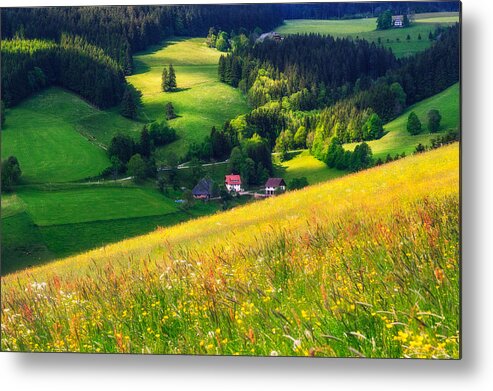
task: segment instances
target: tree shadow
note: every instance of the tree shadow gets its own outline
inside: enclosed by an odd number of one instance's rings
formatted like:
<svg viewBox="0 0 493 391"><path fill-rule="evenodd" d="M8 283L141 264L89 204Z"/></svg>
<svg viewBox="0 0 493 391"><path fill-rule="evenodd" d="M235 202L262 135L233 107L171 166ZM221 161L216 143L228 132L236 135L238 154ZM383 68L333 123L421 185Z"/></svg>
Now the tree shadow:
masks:
<svg viewBox="0 0 493 391"><path fill-rule="evenodd" d="M186 91L191 89L191 87L182 88L178 87L179 88L176 88L172 91L168 91L171 93L181 92Z"/></svg>

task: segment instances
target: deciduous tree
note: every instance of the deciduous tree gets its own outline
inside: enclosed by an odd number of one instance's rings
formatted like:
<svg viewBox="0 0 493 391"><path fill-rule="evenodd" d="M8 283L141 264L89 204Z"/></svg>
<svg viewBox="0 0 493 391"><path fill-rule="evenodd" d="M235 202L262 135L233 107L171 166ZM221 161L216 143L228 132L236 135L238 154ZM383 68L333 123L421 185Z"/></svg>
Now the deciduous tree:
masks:
<svg viewBox="0 0 493 391"><path fill-rule="evenodd" d="M146 165L140 154L136 154L132 156L127 165L127 171L129 175L133 177L134 182L139 183L143 181L146 177Z"/></svg>
<svg viewBox="0 0 493 391"><path fill-rule="evenodd" d="M416 135L421 133L422 131L422 126L421 122L418 117L414 111L413 111L408 115L407 128L408 132L412 135Z"/></svg>
<svg viewBox="0 0 493 391"><path fill-rule="evenodd" d="M431 133L435 133L439 131L440 127L440 123L442 118L441 115L438 110L434 109L428 111L427 115L428 123L428 129Z"/></svg>

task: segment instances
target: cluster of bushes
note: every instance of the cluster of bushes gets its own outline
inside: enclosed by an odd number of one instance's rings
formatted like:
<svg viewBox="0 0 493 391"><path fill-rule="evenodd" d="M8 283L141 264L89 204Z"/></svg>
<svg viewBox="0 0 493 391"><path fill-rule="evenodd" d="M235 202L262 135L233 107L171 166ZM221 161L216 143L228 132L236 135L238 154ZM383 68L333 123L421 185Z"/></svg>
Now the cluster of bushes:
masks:
<svg viewBox="0 0 493 391"><path fill-rule="evenodd" d="M308 181L306 177L297 177L299 178L294 178L289 182L288 187L290 190L294 190L301 189L309 185Z"/></svg>
<svg viewBox="0 0 493 391"><path fill-rule="evenodd" d="M332 137L325 158L325 162L328 167L335 168L341 170L348 170L354 172L362 170L371 167L373 164L372 150L367 143L362 143L356 146L353 152L344 149L340 140L336 137Z"/></svg>
<svg viewBox="0 0 493 391"><path fill-rule="evenodd" d="M212 26L209 30L206 40L207 47L215 48L220 51L225 52L230 49L229 38L228 33L224 31L218 30Z"/></svg>
<svg viewBox="0 0 493 391"><path fill-rule="evenodd" d="M155 148L170 143L176 139L176 132L164 122L155 121L145 126L141 132L139 141L137 142L128 135L119 134L113 137L107 150L112 166L106 169L102 174L104 176L112 176L116 177L119 174L127 173L132 176L137 181L156 176L156 165L152 153Z"/></svg>
<svg viewBox="0 0 493 391"><path fill-rule="evenodd" d="M454 129L448 131L444 135L440 135L430 140L430 146L426 146L420 143L416 146L414 154L421 153L427 150L431 149L435 149L447 144L454 143L452 142L460 141L460 134L458 130Z"/></svg>

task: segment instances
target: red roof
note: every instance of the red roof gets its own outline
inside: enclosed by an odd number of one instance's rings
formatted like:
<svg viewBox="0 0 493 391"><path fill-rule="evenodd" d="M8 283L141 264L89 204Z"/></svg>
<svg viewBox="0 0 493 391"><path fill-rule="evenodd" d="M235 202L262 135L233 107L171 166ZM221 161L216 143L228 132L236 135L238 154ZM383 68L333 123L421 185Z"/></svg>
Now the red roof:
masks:
<svg viewBox="0 0 493 391"><path fill-rule="evenodd" d="M232 175L226 175L225 178L225 183L229 185L241 185L241 177L240 175L236 175L230 174Z"/></svg>

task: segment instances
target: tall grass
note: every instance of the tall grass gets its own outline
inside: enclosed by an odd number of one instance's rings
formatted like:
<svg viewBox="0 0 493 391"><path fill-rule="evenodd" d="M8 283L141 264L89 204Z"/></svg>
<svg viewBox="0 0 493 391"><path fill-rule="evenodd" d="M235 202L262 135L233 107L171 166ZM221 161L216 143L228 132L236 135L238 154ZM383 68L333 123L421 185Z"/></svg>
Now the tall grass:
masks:
<svg viewBox="0 0 493 391"><path fill-rule="evenodd" d="M458 148L456 144L275 198L196 220L28 271L12 274L2 279L2 349L20 351L129 352L135 353L317 356L459 358L459 232Z"/></svg>

